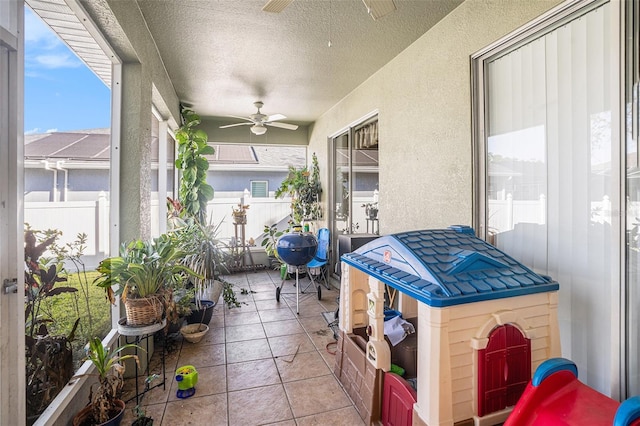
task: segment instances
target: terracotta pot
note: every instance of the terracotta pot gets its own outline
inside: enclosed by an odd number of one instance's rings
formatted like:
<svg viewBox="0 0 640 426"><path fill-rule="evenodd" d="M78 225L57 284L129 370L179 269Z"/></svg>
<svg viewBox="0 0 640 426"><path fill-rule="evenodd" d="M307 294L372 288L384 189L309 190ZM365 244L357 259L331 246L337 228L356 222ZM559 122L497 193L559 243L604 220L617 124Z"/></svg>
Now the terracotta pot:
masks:
<svg viewBox="0 0 640 426"><path fill-rule="evenodd" d="M91 405L86 406L79 412L74 416L73 421L73 426L119 426L124 416L125 409L125 405L124 401L118 399L113 402L120 410L116 412L114 409L114 414L112 418L105 423L97 424L93 422L92 411Z"/></svg>

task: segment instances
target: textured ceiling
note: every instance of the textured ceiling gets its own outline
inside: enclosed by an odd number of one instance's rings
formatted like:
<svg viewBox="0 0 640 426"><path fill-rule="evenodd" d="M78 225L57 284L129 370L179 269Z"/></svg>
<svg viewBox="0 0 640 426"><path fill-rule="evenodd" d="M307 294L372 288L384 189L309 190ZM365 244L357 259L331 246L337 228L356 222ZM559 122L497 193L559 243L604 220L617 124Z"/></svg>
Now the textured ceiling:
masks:
<svg viewBox="0 0 640 426"><path fill-rule="evenodd" d="M130 7L133 15L141 11L180 101L205 117L223 117L231 123L239 121L228 115L245 116L256 112L253 103L259 100L264 102L263 114L271 115L280 113L289 117L284 121L303 125L311 123L416 40L460 4L463 0L393 0L398 9L377 20L371 18L362 0L294 0L280 13L268 13L261 10L267 0L112 0L120 7ZM80 25L88 21L84 16L84 8L95 8L104 19L109 20L109 0L26 0L29 4L107 84L110 75L103 70L110 60L96 52L97 45L87 39L96 28L87 25L87 31L82 31ZM121 39L111 34L112 41Z"/></svg>
<svg viewBox="0 0 640 426"><path fill-rule="evenodd" d="M371 18L362 0L294 0L281 14L268 13L260 10L267 0L137 0L180 100L204 116L248 115L255 112L253 101L262 100L265 105L262 112L268 114L282 113L288 117L286 121L302 124L311 123L428 30L459 4L462 0L394 0L398 10L376 21Z"/></svg>

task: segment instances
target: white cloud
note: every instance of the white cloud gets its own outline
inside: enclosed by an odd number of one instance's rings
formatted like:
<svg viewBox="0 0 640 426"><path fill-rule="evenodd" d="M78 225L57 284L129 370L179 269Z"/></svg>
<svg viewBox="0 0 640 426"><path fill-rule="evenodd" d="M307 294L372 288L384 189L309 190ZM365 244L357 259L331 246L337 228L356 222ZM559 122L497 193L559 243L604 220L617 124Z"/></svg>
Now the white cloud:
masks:
<svg viewBox="0 0 640 426"><path fill-rule="evenodd" d="M39 17L30 11L25 14L25 43L31 46L39 49L50 50L63 47L63 43L61 41Z"/></svg>
<svg viewBox="0 0 640 426"><path fill-rule="evenodd" d="M26 72L32 72L38 69L73 68L82 66L82 63L41 19L27 8L25 12L25 41L26 47L25 64Z"/></svg>
<svg viewBox="0 0 640 426"><path fill-rule="evenodd" d="M44 133L53 133L58 132L58 129L56 128L51 128L53 129L49 129Z"/></svg>
<svg viewBox="0 0 640 426"><path fill-rule="evenodd" d="M39 128L33 128L35 129L28 130L23 133L26 135L35 134L39 133Z"/></svg>
<svg viewBox="0 0 640 426"><path fill-rule="evenodd" d="M33 63L48 69L63 68L75 68L80 66L83 64L76 57L70 54L66 53L60 53L58 54L48 54L38 55L33 58Z"/></svg>

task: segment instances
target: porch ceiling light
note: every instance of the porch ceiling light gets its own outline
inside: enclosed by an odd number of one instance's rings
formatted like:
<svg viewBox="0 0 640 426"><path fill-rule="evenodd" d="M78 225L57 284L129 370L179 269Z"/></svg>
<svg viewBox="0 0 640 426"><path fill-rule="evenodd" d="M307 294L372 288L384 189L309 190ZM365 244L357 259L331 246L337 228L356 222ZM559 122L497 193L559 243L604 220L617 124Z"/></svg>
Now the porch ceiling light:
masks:
<svg viewBox="0 0 640 426"><path fill-rule="evenodd" d="M255 134L256 135L262 135L266 133L267 129L263 124L256 124L251 127L251 132Z"/></svg>

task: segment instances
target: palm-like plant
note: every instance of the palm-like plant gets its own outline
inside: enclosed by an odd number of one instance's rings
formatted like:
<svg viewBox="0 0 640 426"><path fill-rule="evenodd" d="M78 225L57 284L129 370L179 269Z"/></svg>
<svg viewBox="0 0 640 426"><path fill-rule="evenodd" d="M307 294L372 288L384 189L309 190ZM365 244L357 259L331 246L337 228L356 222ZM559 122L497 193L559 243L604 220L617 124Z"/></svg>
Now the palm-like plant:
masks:
<svg viewBox="0 0 640 426"><path fill-rule="evenodd" d="M122 362L127 359L134 359L139 364L138 356L133 354L121 354L122 351L128 348L132 348L142 350L139 346L132 344L123 345L114 350L104 346L100 338L94 337L88 344L86 360L90 360L96 369L99 382L96 390L90 393L90 401L91 409L94 420L98 425L106 422L113 417L113 413L119 409L117 403L123 383L123 375L125 367Z"/></svg>
<svg viewBox="0 0 640 426"><path fill-rule="evenodd" d="M186 253L177 247L172 239L167 235L163 235L150 241L136 240L122 246L120 256L104 259L99 265L97 270L101 275L96 278L95 283L105 290L108 299L111 303L115 303L115 296L120 296L124 302L128 298L142 298L157 294L169 283L183 280L188 275L199 277L197 273L180 262Z"/></svg>

